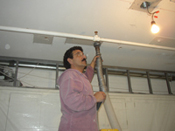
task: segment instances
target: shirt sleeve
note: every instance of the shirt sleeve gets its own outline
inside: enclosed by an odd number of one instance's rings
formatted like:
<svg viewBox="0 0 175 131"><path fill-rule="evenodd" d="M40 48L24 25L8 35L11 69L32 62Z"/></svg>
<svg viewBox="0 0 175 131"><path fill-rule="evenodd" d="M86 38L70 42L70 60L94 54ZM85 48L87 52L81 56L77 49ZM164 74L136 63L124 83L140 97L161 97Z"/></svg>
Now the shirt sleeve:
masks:
<svg viewBox="0 0 175 131"><path fill-rule="evenodd" d="M65 105L71 109L71 110L78 111L88 110L95 106L96 102L96 100L93 94L87 94L83 93L83 84L81 80L77 79L73 78L75 79L69 77L69 78L63 81L61 85L63 88L60 89L61 96L63 101Z"/></svg>
<svg viewBox="0 0 175 131"><path fill-rule="evenodd" d="M88 66L86 70L85 74L90 82L91 84L94 74L94 69L90 66Z"/></svg>

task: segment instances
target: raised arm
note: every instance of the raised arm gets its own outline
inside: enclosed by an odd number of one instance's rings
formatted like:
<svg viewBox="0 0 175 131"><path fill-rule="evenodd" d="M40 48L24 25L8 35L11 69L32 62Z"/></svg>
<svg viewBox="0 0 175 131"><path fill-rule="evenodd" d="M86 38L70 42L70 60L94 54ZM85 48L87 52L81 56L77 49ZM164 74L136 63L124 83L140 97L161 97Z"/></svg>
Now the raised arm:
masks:
<svg viewBox="0 0 175 131"><path fill-rule="evenodd" d="M92 81L94 73L94 69L96 64L96 59L100 56L95 56L92 61L90 65L90 66L87 67L85 74L90 82Z"/></svg>
<svg viewBox="0 0 175 131"><path fill-rule="evenodd" d="M92 61L90 65L94 70L96 63L96 61L99 56L95 56Z"/></svg>

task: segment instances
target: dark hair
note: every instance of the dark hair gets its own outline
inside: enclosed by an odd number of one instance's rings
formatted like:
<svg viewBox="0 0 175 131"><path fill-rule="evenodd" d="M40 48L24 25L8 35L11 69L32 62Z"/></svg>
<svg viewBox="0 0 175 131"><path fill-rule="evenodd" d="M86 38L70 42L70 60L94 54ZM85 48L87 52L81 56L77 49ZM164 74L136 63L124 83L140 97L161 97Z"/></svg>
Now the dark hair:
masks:
<svg viewBox="0 0 175 131"><path fill-rule="evenodd" d="M63 60L64 64L64 67L67 69L71 68L71 66L69 62L66 60L69 58L71 58L72 60L73 56L72 52L75 50L79 50L83 52L83 51L82 47L78 46L73 46L75 47L72 47L65 52Z"/></svg>

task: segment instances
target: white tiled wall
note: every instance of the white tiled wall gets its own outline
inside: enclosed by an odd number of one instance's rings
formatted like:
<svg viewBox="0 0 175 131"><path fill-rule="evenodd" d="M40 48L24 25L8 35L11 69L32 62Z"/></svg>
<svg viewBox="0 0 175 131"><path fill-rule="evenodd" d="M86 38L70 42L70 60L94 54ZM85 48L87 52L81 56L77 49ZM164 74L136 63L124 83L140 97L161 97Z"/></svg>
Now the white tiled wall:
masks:
<svg viewBox="0 0 175 131"><path fill-rule="evenodd" d="M55 75L56 75L54 70L48 70L19 68L19 72L18 76L25 87L26 86L44 88L49 88L47 89L24 88L6 87L0 87L0 131L57 131L59 125L61 114L60 109L59 90L55 90ZM175 96L165 95L150 95L132 94L110 93L110 96L115 112L123 131L174 131L175 127ZM109 87L110 91L121 92L128 93L128 86L127 77L123 76L109 75ZM149 93L147 79L135 77L131 77L131 85L134 93ZM168 94L165 80L151 79L153 91L156 94ZM99 125L100 129L110 128L110 125L104 109L103 104L99 110L98 114L99 120ZM92 83L95 92L99 90L97 76L95 73ZM171 81L170 83L172 91L175 95L175 82ZM59 76L60 74L63 72L59 72Z"/></svg>
<svg viewBox="0 0 175 131"><path fill-rule="evenodd" d="M0 131L57 131L59 125L61 114L60 109L59 90L47 89L18 88L10 87L0 87ZM174 131L175 127L175 97L168 95L150 95L132 94L110 93L110 98L117 117L121 126L122 130L123 131ZM102 105L98 111L99 127L100 129L104 129L111 128L103 105Z"/></svg>
<svg viewBox="0 0 175 131"><path fill-rule="evenodd" d="M0 128L1 126L0 131L52 131L50 130L55 131L58 129L58 125L60 120L60 115L61 117L60 110L59 91L57 90L32 89L18 88L0 87Z"/></svg>

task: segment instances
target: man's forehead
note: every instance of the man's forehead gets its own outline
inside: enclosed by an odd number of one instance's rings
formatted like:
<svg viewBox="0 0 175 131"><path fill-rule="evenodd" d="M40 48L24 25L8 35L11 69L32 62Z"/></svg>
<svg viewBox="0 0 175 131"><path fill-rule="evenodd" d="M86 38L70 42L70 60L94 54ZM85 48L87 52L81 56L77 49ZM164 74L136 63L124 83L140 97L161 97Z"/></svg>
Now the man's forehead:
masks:
<svg viewBox="0 0 175 131"><path fill-rule="evenodd" d="M73 53L82 52L81 50L74 50Z"/></svg>

